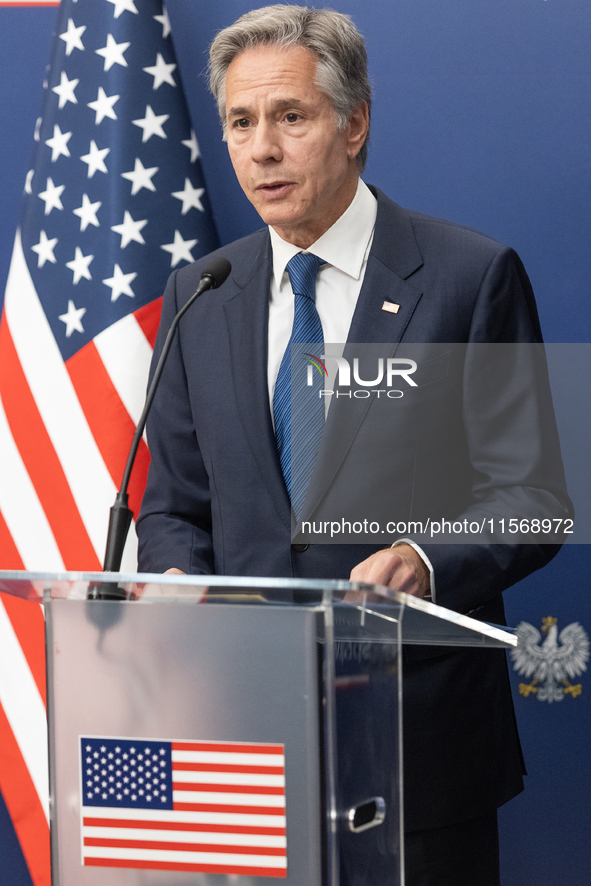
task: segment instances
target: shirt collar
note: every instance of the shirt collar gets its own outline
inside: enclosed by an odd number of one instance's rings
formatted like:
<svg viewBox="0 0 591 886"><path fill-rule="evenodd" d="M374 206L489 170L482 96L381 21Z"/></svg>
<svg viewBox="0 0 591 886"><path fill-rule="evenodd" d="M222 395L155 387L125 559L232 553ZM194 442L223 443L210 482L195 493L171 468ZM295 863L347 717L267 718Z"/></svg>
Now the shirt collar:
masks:
<svg viewBox="0 0 591 886"><path fill-rule="evenodd" d="M377 213L377 201L363 181L359 179L355 197L347 209L327 231L304 252L312 253L355 279L360 279L368 247L372 237ZM276 286L280 288L287 264L292 257L302 250L298 247L282 239L273 228L269 226L273 256L273 273Z"/></svg>

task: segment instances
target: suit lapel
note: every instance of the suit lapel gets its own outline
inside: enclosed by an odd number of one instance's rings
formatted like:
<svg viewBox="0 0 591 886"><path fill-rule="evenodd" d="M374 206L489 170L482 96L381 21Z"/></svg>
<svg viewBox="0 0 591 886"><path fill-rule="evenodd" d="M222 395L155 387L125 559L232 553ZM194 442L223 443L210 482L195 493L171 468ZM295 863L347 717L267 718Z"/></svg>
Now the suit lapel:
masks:
<svg viewBox="0 0 591 886"><path fill-rule="evenodd" d="M270 280L272 261L269 234L264 230L258 250L254 248L244 264L233 278L239 290L223 304L229 339L232 374L238 409L244 432L259 468L262 478L270 493L280 517L286 525L290 525L290 504L281 469L270 413L267 379L268 323Z"/></svg>
<svg viewBox="0 0 591 886"><path fill-rule="evenodd" d="M365 343L390 345L379 350L384 359L394 356L422 293L406 280L423 262L408 215L378 190L371 188L378 199L378 212L374 237L360 294L351 324L344 355L352 363L353 354L358 355L351 345ZM355 438L373 399L336 398L336 394L332 397L321 445L303 509L302 518L307 519L312 515L333 481ZM383 310L384 301L399 307L396 313Z"/></svg>

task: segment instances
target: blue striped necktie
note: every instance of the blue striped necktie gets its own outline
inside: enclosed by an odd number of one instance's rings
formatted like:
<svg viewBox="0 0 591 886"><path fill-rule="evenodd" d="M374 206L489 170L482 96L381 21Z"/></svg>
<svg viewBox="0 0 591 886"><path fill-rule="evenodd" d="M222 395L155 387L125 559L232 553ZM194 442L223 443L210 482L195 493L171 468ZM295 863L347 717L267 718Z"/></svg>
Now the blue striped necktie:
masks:
<svg viewBox="0 0 591 886"><path fill-rule="evenodd" d="M313 384L309 386L308 356L320 357L324 344L322 325L315 304L315 291L318 269L324 262L316 256L308 253L298 253L286 265L294 296L294 321L291 335L278 372L273 401L273 410L276 440L280 458L282 471L295 515L299 518L318 450L324 426L324 402L320 392L324 386L322 375L316 367L312 367ZM303 345L299 349L291 345ZM292 364L295 368L292 380Z"/></svg>

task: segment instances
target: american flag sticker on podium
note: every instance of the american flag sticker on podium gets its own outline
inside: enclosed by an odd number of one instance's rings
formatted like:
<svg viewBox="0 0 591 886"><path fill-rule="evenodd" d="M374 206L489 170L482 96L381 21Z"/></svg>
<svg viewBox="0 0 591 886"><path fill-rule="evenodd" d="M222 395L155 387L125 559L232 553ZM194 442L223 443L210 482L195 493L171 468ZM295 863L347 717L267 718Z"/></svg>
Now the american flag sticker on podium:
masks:
<svg viewBox="0 0 591 886"><path fill-rule="evenodd" d="M82 863L86 866L184 871L251 876L287 877L284 746L280 744L167 741L94 737L80 737Z"/></svg>

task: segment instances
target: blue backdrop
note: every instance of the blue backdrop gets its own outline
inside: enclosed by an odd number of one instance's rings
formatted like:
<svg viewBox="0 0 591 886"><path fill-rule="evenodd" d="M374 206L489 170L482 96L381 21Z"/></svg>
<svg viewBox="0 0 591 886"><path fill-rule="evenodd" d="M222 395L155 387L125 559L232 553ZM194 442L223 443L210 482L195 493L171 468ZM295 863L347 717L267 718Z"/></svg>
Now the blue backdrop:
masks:
<svg viewBox="0 0 591 886"><path fill-rule="evenodd" d="M576 0L423 0L334 0L330 5L352 15L367 40L375 98L370 156L365 179L378 185L400 204L475 227L518 249L536 290L544 334L548 341L591 342L591 311L588 282L591 278L591 216L589 212L591 124L588 85L591 80L591 20L587 3ZM516 707L529 773L526 792L502 810L503 886L576 886L588 883L591 860L587 826L591 775L587 736L591 733L591 678L581 676L582 693L551 704L517 691L522 678L513 673ZM3 291L26 171L55 10L0 8L0 67L6 87L0 95L0 188L4 199L0 224L0 287ZM167 0L181 72L201 150L207 186L223 243L261 226L234 180L204 74L208 45L215 32L254 5L243 0ZM557 618L559 630L577 620L591 633L591 608L588 589L589 547L571 546L548 567L505 594L510 624L525 620L540 629L544 617ZM0 841L12 870L10 877L0 862L0 882L28 886L0 808Z"/></svg>

